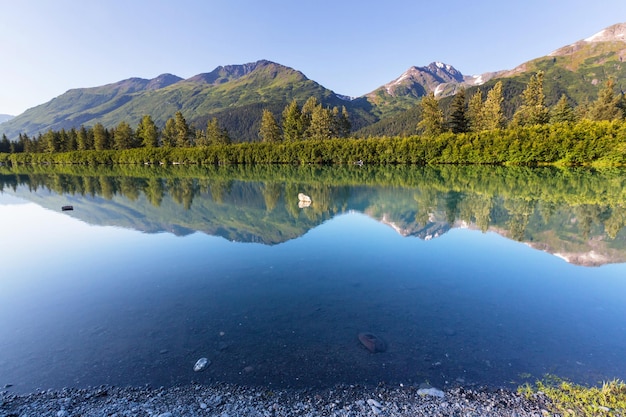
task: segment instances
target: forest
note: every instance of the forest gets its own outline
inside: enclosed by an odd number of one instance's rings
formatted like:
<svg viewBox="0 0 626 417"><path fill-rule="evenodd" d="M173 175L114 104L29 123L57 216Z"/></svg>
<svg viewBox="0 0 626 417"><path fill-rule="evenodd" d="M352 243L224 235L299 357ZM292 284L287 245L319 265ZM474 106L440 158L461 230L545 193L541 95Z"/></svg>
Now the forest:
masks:
<svg viewBox="0 0 626 417"><path fill-rule="evenodd" d="M352 133L347 109L325 107L313 96L301 106L295 100L286 106L278 119L270 110L264 110L256 142L234 143L227 130L221 127L217 118L210 119L203 130L189 125L179 111L160 129L147 114L134 130L126 121L113 128L105 128L102 124L70 130L50 131L33 138L21 134L16 142L3 137L0 143L0 163L9 164L308 164L452 164L567 165L626 166L626 101L622 93L616 93L613 80L609 80L600 91L596 100L572 107L565 95L550 109L545 103L542 71L531 77L520 98L521 104L508 121L503 113L502 82L497 82L484 96L480 89L467 99L464 89L456 93L449 108L443 109L432 92L421 100L415 122L415 134L399 137L357 137Z"/></svg>

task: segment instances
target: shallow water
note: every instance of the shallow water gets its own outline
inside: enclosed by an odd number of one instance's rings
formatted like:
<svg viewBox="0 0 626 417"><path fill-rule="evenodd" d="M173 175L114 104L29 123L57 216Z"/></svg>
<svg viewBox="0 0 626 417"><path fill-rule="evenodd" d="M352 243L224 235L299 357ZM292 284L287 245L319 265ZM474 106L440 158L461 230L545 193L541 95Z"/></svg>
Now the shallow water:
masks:
<svg viewBox="0 0 626 417"><path fill-rule="evenodd" d="M444 177L430 189L427 182L338 184L332 181L241 179L216 180L212 176L159 180L161 193L158 205L145 177L105 177L114 185L107 194L50 184L88 184L87 175L79 176L4 176L0 205L0 386L11 383L16 391L102 384L167 386L195 381L205 383L222 381L271 387L327 387L337 383L369 384L429 382L436 386L483 384L512 387L550 373L585 384L626 375L626 270L623 227L617 220L622 197L609 189L603 194L593 187L611 187L623 177L614 173L608 178L569 173L563 184L585 183L585 189L570 189L558 198L549 199L536 190L508 193L505 182L481 189L478 180L458 182L469 173L420 171L409 178ZM370 332L386 342L386 351L371 354L358 340L359 332ZM297 208L297 192L311 194L312 206ZM193 372L193 366L201 356L212 361L204 372ZM524 183L540 183L547 172L540 171L539 180L524 170ZM501 172L481 171L476 175L486 181ZM597 198L574 203L591 189ZM74 211L62 212L60 207L72 203Z"/></svg>

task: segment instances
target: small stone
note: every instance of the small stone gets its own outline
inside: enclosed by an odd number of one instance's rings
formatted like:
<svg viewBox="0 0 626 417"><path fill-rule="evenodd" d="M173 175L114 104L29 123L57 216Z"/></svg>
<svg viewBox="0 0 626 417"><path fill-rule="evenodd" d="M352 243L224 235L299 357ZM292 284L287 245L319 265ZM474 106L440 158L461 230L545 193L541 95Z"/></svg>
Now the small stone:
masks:
<svg viewBox="0 0 626 417"><path fill-rule="evenodd" d="M159 414L158 417L173 417L173 414L170 412L164 412L166 413Z"/></svg>
<svg viewBox="0 0 626 417"><path fill-rule="evenodd" d="M417 391L417 394L423 396L432 396L436 397L443 398L445 397L445 393L442 391L438 389L434 388L430 387L432 388L422 388Z"/></svg>
<svg viewBox="0 0 626 417"><path fill-rule="evenodd" d="M65 410L61 410L59 411L58 411L56 415L58 416L56 417L66 417L68 416L68 412Z"/></svg>
<svg viewBox="0 0 626 417"><path fill-rule="evenodd" d="M367 402L370 406L373 406L379 408L379 409L383 407L382 406L380 403L373 399L368 399Z"/></svg>
<svg viewBox="0 0 626 417"><path fill-rule="evenodd" d="M603 406L598 406L598 409L605 412L609 412L610 410L610 408Z"/></svg>
<svg viewBox="0 0 626 417"><path fill-rule="evenodd" d="M204 357L199 359L198 359L193 368L194 371L196 372L200 372L206 369L211 362L206 358Z"/></svg>
<svg viewBox="0 0 626 417"><path fill-rule="evenodd" d="M203 409L203 410L208 408L207 404L203 402L202 402L199 404L201 409Z"/></svg>
<svg viewBox="0 0 626 417"><path fill-rule="evenodd" d="M169 351L167 349L163 349L158 353L163 354L167 354Z"/></svg>

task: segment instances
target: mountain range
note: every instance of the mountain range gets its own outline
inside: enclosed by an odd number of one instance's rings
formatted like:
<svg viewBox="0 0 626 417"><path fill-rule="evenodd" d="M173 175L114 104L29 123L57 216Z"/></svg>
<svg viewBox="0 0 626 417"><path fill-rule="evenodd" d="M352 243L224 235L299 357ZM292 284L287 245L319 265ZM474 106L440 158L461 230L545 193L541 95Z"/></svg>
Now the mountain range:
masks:
<svg viewBox="0 0 626 417"><path fill-rule="evenodd" d="M510 116L519 103L519 96L531 75L544 70L544 87L547 105L553 105L564 93L574 105L595 99L599 90L608 78L613 78L621 90L626 76L626 22L609 27L590 37L562 47L544 56L521 64L510 70L502 70L471 76L465 75L449 64L437 62L421 67L413 66L395 79L371 92L356 98L342 96L310 79L298 70L266 60L240 65L219 66L211 72L199 74L186 79L170 74L163 74L153 79L132 78L97 87L72 89L53 99L0 124L0 132L13 140L21 133L31 136L50 130L58 130L101 123L111 128L123 120L136 127L143 114L150 114L160 127L179 110L194 127L204 128L208 120L215 117L235 141L252 141L257 139L262 111L267 108L279 117L285 106L294 99L301 104L312 95L326 106L345 106L350 113L353 131L357 134L394 135L414 133L417 102L430 91L440 98L444 111L452 96L462 87L470 94L477 89L488 90L498 80L503 81L503 94L505 98L505 113Z"/></svg>

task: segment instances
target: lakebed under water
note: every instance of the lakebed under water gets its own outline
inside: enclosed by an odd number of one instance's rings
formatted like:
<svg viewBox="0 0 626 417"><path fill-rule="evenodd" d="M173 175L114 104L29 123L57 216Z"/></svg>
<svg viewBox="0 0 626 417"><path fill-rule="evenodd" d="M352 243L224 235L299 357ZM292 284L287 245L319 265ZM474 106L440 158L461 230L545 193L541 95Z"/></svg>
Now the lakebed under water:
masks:
<svg viewBox="0 0 626 417"><path fill-rule="evenodd" d="M388 171L304 167L285 172L273 167L271 172L174 171L139 170L131 174L118 172L44 173L1 172L0 217L0 386L10 383L15 391L105 384L168 386L180 384L222 382L271 387L328 387L334 384L429 383L436 386L484 384L511 388L549 373L584 383L626 377L626 235L623 228L626 200L619 185L626 181L626 173L482 168L405 168ZM386 351L372 354L357 339L360 332L370 332L385 341ZM193 365L203 356L211 361L204 372L193 372ZM311 206L297 206L299 192L312 196ZM61 212L62 205L72 205L74 210Z"/></svg>

